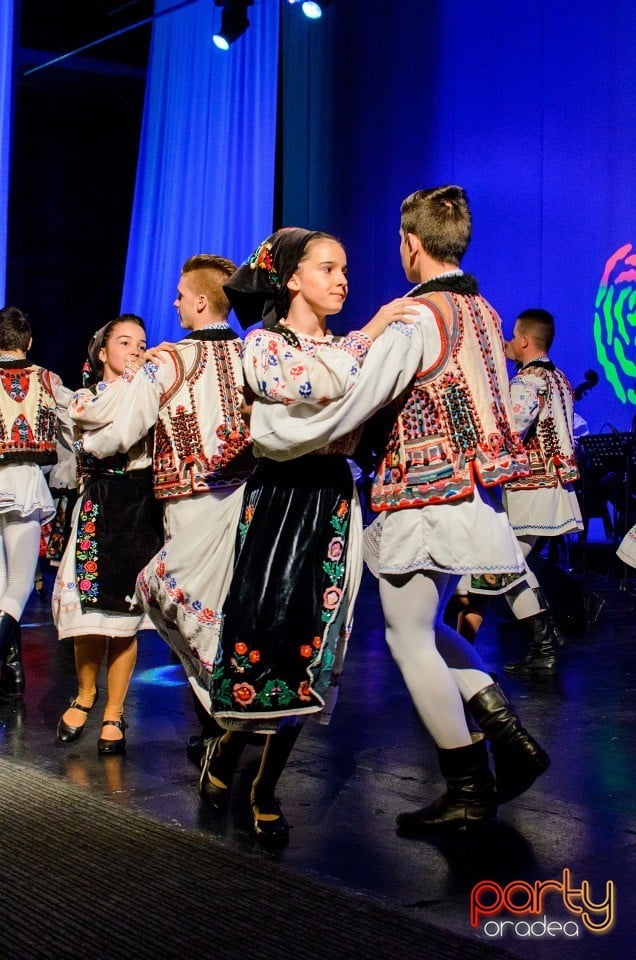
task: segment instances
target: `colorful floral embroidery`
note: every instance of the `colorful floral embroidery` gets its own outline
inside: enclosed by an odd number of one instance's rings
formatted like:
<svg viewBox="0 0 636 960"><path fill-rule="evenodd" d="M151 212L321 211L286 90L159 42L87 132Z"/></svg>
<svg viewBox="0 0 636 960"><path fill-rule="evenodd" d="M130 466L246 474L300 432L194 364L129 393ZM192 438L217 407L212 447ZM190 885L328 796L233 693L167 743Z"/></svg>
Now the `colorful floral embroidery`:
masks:
<svg viewBox="0 0 636 960"><path fill-rule="evenodd" d="M368 336L358 331L352 331L336 344L335 346L348 352L354 356L358 361L362 362L365 358L370 349L372 342ZM355 370L357 373L358 366Z"/></svg>
<svg viewBox="0 0 636 960"><path fill-rule="evenodd" d="M294 680L295 692L281 676L269 677L265 682L253 668L258 664L259 670L263 670L261 651L240 640L235 641L228 663L223 661L222 644L219 648L213 678L214 706L221 713L227 712L240 714L243 709L250 717L273 711L315 710L321 696L315 692L316 685L322 686L333 670L337 646L342 640L342 628L337 626L343 600L343 582L345 570L346 535L349 522L349 501L341 499L330 519L333 535L327 545L322 567L326 580L322 598L321 620L324 627L323 635L315 634L309 641L298 644L296 655L307 675L307 679ZM253 516L253 507L249 503L243 511L242 537ZM332 623L338 631L335 635Z"/></svg>
<svg viewBox="0 0 636 960"><path fill-rule="evenodd" d="M250 683L241 683L233 685L233 698L242 706L248 706L256 699L256 690Z"/></svg>
<svg viewBox="0 0 636 960"><path fill-rule="evenodd" d="M327 554L329 561L336 561L341 558L344 550L344 540L342 536L337 536L330 541Z"/></svg>
<svg viewBox="0 0 636 960"><path fill-rule="evenodd" d="M297 693L300 700L305 701L311 701L311 689L308 681L302 681L298 689Z"/></svg>
<svg viewBox="0 0 636 960"><path fill-rule="evenodd" d="M33 440L34 438L32 431L28 422L22 413L15 420L11 429L11 442L18 444L26 444Z"/></svg>
<svg viewBox="0 0 636 960"><path fill-rule="evenodd" d="M261 269L265 271L267 275L267 280L270 285L275 285L279 282L279 278L274 268L273 261L271 254L271 244L263 241L247 259L245 262L253 269Z"/></svg>
<svg viewBox="0 0 636 960"><path fill-rule="evenodd" d="M86 500L81 507L79 517L76 547L76 561L77 583L81 602L95 605L97 603L99 590L98 577L98 545L95 537L96 529L96 521L99 511L99 505L90 500Z"/></svg>
<svg viewBox="0 0 636 960"><path fill-rule="evenodd" d="M0 381L4 390L11 399L18 403L23 402L27 395L29 388L29 375L23 371L13 371L4 369L0 375Z"/></svg>
<svg viewBox="0 0 636 960"><path fill-rule="evenodd" d="M239 535L240 541L243 542L249 526L254 515L254 508L253 504L249 503L244 506L243 512L238 524Z"/></svg>
<svg viewBox="0 0 636 960"><path fill-rule="evenodd" d="M150 578L160 581L162 594L167 598L188 617L194 617L197 623L213 631L220 628L221 619L213 609L204 607L200 600L193 600L176 586L176 578L167 571L164 560L166 556L165 548L158 554L158 561L150 573ZM141 571L137 581L137 589L145 601L146 608L156 602L154 591L148 581L148 568ZM201 649L190 646L191 651L208 669L212 669L212 659L206 659L201 654ZM214 646L216 651L216 640Z"/></svg>

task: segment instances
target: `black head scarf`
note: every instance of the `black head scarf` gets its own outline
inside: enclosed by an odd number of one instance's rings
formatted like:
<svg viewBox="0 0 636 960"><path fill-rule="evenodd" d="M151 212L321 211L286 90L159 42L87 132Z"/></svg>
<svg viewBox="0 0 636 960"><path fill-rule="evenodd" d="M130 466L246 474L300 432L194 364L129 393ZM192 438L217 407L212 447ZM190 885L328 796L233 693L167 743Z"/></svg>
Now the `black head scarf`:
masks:
<svg viewBox="0 0 636 960"><path fill-rule="evenodd" d="M266 328L271 328L288 314L290 301L287 285L299 263L309 242L325 234L294 227L281 229L264 240L223 286L224 290L241 325L245 329L261 321Z"/></svg>

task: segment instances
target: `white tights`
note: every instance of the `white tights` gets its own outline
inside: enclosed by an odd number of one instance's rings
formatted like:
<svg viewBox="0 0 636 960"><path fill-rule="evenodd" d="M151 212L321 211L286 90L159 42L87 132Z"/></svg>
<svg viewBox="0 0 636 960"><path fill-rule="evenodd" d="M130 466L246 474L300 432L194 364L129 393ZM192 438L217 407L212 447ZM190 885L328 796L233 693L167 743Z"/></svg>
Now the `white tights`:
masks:
<svg viewBox="0 0 636 960"><path fill-rule="evenodd" d="M419 715L438 747L451 749L468 745L473 741L466 722L463 702L493 683L474 647L442 621L443 610L459 581L457 576L432 572L418 571L412 574L380 577L379 588L386 625L387 643L400 670Z"/></svg>
<svg viewBox="0 0 636 960"><path fill-rule="evenodd" d="M38 520L20 518L10 514L0 514L0 609L19 621L33 588L40 546L40 524Z"/></svg>

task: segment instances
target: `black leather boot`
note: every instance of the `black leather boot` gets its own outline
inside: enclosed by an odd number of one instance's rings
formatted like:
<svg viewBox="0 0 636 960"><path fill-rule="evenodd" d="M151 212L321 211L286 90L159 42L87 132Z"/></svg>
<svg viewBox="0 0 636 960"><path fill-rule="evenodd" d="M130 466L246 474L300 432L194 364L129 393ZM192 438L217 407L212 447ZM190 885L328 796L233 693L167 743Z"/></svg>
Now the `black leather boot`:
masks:
<svg viewBox="0 0 636 960"><path fill-rule="evenodd" d="M24 694L25 682L21 653L21 635L19 622L5 611L0 611L0 692L6 696L20 697Z"/></svg>
<svg viewBox="0 0 636 960"><path fill-rule="evenodd" d="M488 765L488 758L485 739L482 739L467 746L454 749L437 749L441 773L447 781L447 789L445 793L426 807L412 812L399 814L397 818L397 830L401 836L422 837L441 832L463 830L495 818L497 805L493 778Z"/></svg>
<svg viewBox="0 0 636 960"><path fill-rule="evenodd" d="M540 586L536 588L531 588L536 597L542 610L547 613L551 629L554 635L558 648L564 646L566 642L566 638L555 619L552 609L548 601L543 588Z"/></svg>
<svg viewBox="0 0 636 960"><path fill-rule="evenodd" d="M530 648L527 655L522 661L505 664L504 671L511 676L528 677L554 673L556 669L558 642L552 626L550 616L546 610L524 620L529 625L531 632Z"/></svg>
<svg viewBox="0 0 636 960"><path fill-rule="evenodd" d="M492 683L470 699L466 705L468 711L483 731L489 741L495 767L495 779L498 803L503 803L513 799L526 791L539 776L546 771L551 761L548 754L525 729L498 685Z"/></svg>

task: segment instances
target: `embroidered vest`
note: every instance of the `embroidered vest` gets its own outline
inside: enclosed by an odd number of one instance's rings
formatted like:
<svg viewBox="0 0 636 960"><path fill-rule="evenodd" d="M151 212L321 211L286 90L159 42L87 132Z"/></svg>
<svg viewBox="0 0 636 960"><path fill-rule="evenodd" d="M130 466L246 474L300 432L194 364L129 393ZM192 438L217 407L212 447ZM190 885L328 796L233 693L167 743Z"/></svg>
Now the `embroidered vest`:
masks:
<svg viewBox="0 0 636 960"><path fill-rule="evenodd" d="M25 360L15 362L7 363L0 367L0 464L27 462L37 463L41 465L56 463L56 404L53 393L49 371Z"/></svg>
<svg viewBox="0 0 636 960"><path fill-rule="evenodd" d="M528 457L518 435L512 431L511 411L500 319L488 302L478 295L459 295L446 290L416 298L428 306L436 319L441 339L441 352L430 368L420 371L404 394L392 404L393 422L372 490L372 506L375 511L399 509L451 502L467 498L472 494L476 483L485 487L495 486L529 473Z"/></svg>
<svg viewBox="0 0 636 960"><path fill-rule="evenodd" d="M159 499L185 497L219 488L236 486L243 482L255 467L248 428L239 413L241 398L238 387L243 385L241 358L242 345L239 339L207 341L192 338L179 343L171 353L176 375L174 385L161 397L159 415L155 430L153 469L155 496Z"/></svg>
<svg viewBox="0 0 636 960"><path fill-rule="evenodd" d="M573 434L573 389L563 372L549 364L539 361L525 365L523 375L530 374L540 379L544 385L538 417L526 435L524 445L529 457L531 471L530 475L507 484L507 488L511 490L553 488L575 482L580 476L575 457Z"/></svg>

